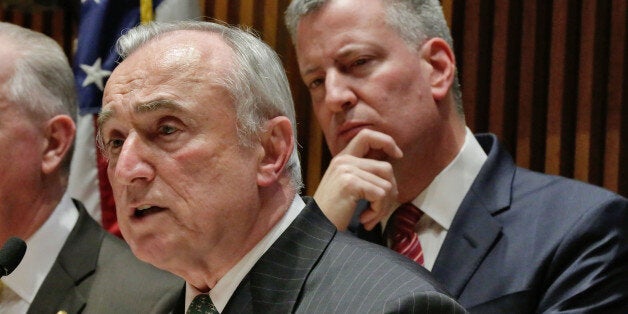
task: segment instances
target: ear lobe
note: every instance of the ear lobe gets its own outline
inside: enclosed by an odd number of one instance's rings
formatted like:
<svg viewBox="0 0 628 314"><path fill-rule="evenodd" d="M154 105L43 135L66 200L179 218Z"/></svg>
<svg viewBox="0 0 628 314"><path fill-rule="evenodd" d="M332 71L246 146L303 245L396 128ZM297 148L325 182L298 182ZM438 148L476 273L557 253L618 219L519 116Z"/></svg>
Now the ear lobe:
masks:
<svg viewBox="0 0 628 314"><path fill-rule="evenodd" d="M68 151L72 145L74 139L76 127L74 123L70 117L66 115L57 115L46 122L44 134L46 140L42 158L42 170L45 175L56 171L59 167Z"/></svg>
<svg viewBox="0 0 628 314"><path fill-rule="evenodd" d="M265 131L261 139L261 143L264 151L259 167L257 178L257 182L259 186L268 186L277 181L281 176L293 150L295 144L294 141L292 126L290 120L284 116L278 116L266 122Z"/></svg>
<svg viewBox="0 0 628 314"><path fill-rule="evenodd" d="M432 94L434 99L438 101L444 99L447 95L453 83L455 75L455 57L451 48L447 42L441 38L432 38L425 43L421 48L425 58L431 66L431 72L429 77Z"/></svg>

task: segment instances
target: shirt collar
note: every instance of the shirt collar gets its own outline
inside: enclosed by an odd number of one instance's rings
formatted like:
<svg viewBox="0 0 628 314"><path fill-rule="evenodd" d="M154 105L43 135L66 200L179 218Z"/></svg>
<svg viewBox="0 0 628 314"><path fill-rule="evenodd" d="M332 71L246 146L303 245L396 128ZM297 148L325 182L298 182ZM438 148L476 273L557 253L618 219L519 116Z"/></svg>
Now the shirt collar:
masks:
<svg viewBox="0 0 628 314"><path fill-rule="evenodd" d="M250 271L261 257L288 227L299 214L306 205L299 195L295 195L290 207L284 215L257 245L250 251L232 268L219 280L213 289L209 293L211 299L218 311L222 312L229 300L240 283L243 279ZM185 308L187 309L195 296L202 293L191 285L186 283L186 289Z"/></svg>
<svg viewBox="0 0 628 314"><path fill-rule="evenodd" d="M450 164L440 172L430 184L412 203L419 208L428 216L434 220L446 230L448 230L459 207L481 169L487 157L485 153L470 130L466 127L465 141L460 151Z"/></svg>
<svg viewBox="0 0 628 314"><path fill-rule="evenodd" d="M62 248L67 238L74 227L78 219L78 211L68 195L64 194L61 200L48 219L30 238L26 240L27 248L26 252L21 262L11 275L3 278L4 283L8 286L19 296L30 304L33 300L44 280L47 276Z"/></svg>

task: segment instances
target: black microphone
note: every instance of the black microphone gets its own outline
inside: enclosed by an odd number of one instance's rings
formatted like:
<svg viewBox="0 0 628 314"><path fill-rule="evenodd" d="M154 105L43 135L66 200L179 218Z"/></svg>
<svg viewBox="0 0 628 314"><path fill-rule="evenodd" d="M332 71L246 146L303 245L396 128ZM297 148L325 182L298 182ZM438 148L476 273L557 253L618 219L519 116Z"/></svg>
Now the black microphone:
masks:
<svg viewBox="0 0 628 314"><path fill-rule="evenodd" d="M0 277L6 276L13 272L14 269L18 266L22 259L26 251L26 246L25 242L21 239L16 237L10 237L6 242L0 251Z"/></svg>

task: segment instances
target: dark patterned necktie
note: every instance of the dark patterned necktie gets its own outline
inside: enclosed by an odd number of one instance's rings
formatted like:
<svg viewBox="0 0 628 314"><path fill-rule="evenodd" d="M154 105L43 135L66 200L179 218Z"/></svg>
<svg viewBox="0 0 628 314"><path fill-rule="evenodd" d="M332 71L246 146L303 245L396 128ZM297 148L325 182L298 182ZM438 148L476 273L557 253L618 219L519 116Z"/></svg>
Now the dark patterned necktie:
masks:
<svg viewBox="0 0 628 314"><path fill-rule="evenodd" d="M405 256L422 265L424 264L423 253L415 228L416 224L423 215L422 211L410 203L405 203L398 207L395 211L392 217L392 228L389 237L391 241L391 248L395 251Z"/></svg>
<svg viewBox="0 0 628 314"><path fill-rule="evenodd" d="M186 314L219 314L219 313L208 294L198 294L193 300L188 308Z"/></svg>

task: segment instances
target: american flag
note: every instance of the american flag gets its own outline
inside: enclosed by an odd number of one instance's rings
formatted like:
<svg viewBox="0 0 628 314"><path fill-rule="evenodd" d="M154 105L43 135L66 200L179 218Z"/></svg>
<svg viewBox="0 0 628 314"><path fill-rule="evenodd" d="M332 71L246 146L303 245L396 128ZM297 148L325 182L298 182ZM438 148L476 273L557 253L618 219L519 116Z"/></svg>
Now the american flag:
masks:
<svg viewBox="0 0 628 314"><path fill-rule="evenodd" d="M115 51L115 43L119 36L132 27L152 20L167 21L190 19L200 19L199 0L81 0L80 17L77 48L73 64L79 98L79 115L77 123L77 136L68 190L71 196L82 201L92 216L112 233L121 236L117 224L113 197L106 172L106 161L97 150L95 138L96 118L101 108L102 92L107 79L119 61L119 57Z"/></svg>

